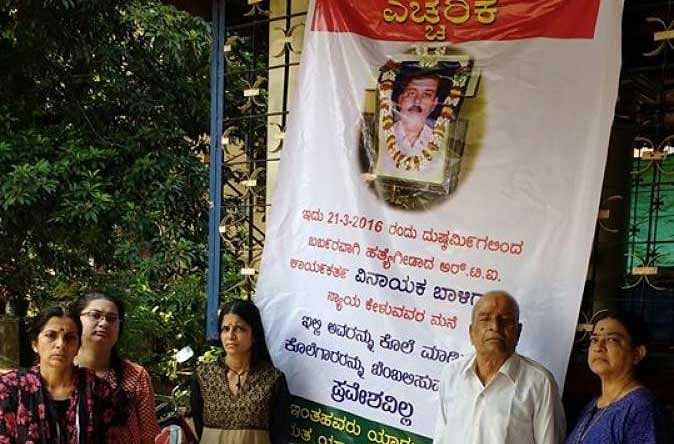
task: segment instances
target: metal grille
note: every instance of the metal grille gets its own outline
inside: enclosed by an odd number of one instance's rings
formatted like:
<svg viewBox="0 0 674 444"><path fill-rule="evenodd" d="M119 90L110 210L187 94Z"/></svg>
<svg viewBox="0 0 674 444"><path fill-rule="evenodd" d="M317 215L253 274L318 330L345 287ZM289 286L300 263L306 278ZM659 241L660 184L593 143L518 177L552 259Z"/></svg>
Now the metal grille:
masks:
<svg viewBox="0 0 674 444"><path fill-rule="evenodd" d="M671 63L674 40L669 28L674 28L673 1L626 0L623 21L623 60L618 101L612 132L594 243L579 320L577 339L571 355L564 396L569 423L573 425L576 415L589 399L599 393L598 380L587 367L587 346L592 322L601 311L607 309L623 309L641 314L648 322L653 334L653 343L649 350L651 372L643 380L670 409L674 402L670 385L674 377L674 161L671 157L674 131L674 67Z"/></svg>
<svg viewBox="0 0 674 444"><path fill-rule="evenodd" d="M648 321L654 333L654 351L672 357L674 342L674 158L674 100L672 54L674 34L669 31L674 19L672 1L627 1L625 6L623 28L623 69L604 185L603 196L580 322L587 322L603 308L620 308L641 313ZM586 332L579 337L579 343L588 336Z"/></svg>
<svg viewBox="0 0 674 444"><path fill-rule="evenodd" d="M249 1L244 5L227 5L224 52L225 58L225 98L226 108L224 113L222 214L219 230L221 235L224 257L234 258L236 264L228 264L223 269L238 269L238 273L224 274L221 287L223 296L237 294L250 298L253 293L264 242L265 222L277 164L282 149L289 109L291 87L298 67L308 1L268 0L264 1Z"/></svg>

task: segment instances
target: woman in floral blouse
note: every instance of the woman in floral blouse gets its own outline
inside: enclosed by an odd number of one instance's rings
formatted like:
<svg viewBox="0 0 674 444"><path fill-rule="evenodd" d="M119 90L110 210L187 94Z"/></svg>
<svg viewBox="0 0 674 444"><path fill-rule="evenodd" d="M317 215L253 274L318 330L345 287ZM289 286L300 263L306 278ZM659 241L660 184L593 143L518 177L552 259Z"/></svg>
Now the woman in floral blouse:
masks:
<svg viewBox="0 0 674 444"><path fill-rule="evenodd" d="M37 318L32 329L32 347L38 357L38 366L11 372L0 377L0 444L80 444L103 443L108 426L115 420L115 411L112 406L110 385L95 377L92 371L75 367L72 363L80 345L81 322L65 309L57 306L45 310Z"/></svg>

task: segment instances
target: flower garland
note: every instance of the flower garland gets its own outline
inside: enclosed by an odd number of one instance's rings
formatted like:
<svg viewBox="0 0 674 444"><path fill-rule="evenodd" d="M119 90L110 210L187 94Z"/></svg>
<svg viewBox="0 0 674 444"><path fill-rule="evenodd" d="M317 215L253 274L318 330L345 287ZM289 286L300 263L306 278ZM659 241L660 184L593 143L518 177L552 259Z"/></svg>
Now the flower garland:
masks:
<svg viewBox="0 0 674 444"><path fill-rule="evenodd" d="M452 86L442 105L441 113L436 120L432 130L433 136L431 140L419 155L403 154L400 150L393 130L394 122L392 114L393 105L392 96L398 65L394 63L390 63L384 66L379 82L378 89L380 100L380 111L382 115L382 122L383 134L387 150L394 162L396 167L407 171L414 170L419 171L425 164L430 163L435 155L440 149L449 122L456 119L457 108L460 103L468 78L470 67L458 69L452 79Z"/></svg>

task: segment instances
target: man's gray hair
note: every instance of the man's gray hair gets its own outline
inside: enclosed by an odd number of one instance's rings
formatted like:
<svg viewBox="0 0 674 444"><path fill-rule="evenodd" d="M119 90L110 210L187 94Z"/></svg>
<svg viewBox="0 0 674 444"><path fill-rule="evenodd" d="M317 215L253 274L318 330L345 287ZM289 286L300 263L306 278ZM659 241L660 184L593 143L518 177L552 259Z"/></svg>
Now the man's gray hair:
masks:
<svg viewBox="0 0 674 444"><path fill-rule="evenodd" d="M481 301L488 297L493 296L502 296L506 298L512 306L517 320L519 323L519 318L520 312L519 305L517 301L511 294L504 290L492 290L485 293L478 301L473 307L471 315L471 322L473 322L476 314L476 311Z"/></svg>

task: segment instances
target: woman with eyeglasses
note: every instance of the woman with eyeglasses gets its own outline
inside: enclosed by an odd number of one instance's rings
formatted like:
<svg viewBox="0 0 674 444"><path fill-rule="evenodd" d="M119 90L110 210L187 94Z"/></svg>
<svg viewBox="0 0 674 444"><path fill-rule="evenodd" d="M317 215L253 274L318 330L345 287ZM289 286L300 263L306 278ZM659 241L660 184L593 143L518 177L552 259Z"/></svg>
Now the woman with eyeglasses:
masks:
<svg viewBox="0 0 674 444"><path fill-rule="evenodd" d="M116 345L123 329L125 312L123 303L115 297L99 292L89 292L77 300L73 305L72 312L82 322L82 345L77 356L78 365L93 369L97 375L107 381L114 388L113 396L117 407L125 413L122 418L122 425L112 428L108 434L108 442L126 444L152 444L160 430L154 412L154 393L149 374L142 366L120 357L117 351Z"/></svg>
<svg viewBox="0 0 674 444"><path fill-rule="evenodd" d="M671 444L667 423L663 412L650 391L641 384L638 378L640 369L646 357L651 334L644 320L634 314L617 312L607 312L594 324L588 354L588 363L591 371L598 376L601 381L602 390L599 396L592 400L584 409L575 427L567 438L566 444Z"/></svg>
<svg viewBox="0 0 674 444"><path fill-rule="evenodd" d="M55 306L45 310L38 315L31 329L32 347L37 356L37 366L30 368L23 368L0 376L0 444L78 444L105 443L106 430L116 418L116 412L113 404L111 387L103 380L96 378L92 370L75 367L74 360L80 346L81 325L78 317L61 307Z"/></svg>

